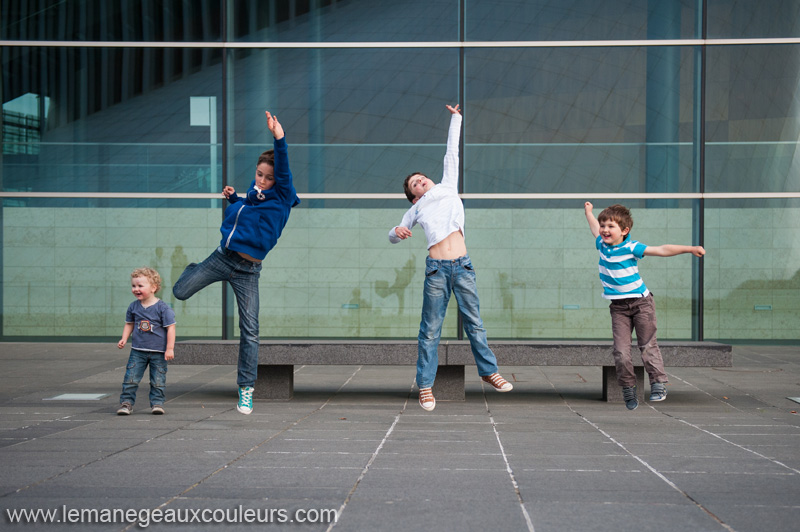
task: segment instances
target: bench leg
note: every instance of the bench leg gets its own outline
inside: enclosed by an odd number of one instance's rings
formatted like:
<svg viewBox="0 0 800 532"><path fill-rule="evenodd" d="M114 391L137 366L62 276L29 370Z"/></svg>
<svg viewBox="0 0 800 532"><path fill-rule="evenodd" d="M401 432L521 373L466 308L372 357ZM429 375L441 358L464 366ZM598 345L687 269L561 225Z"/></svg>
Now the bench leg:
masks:
<svg viewBox="0 0 800 532"><path fill-rule="evenodd" d="M615 366L603 366L603 400L608 402L619 403L624 403L622 392L622 387L617 383L616 370ZM644 368L641 366L635 366L634 369L636 379L637 391L637 395L640 403L644 401Z"/></svg>
<svg viewBox="0 0 800 532"><path fill-rule="evenodd" d="M440 366L437 369L436 377L432 391L437 400L448 401L465 401L465 368L463 365L447 366Z"/></svg>
<svg viewBox="0 0 800 532"><path fill-rule="evenodd" d="M288 401L292 399L293 395L293 378L294 376L293 365L258 365L257 376L254 393L254 399L276 401Z"/></svg>

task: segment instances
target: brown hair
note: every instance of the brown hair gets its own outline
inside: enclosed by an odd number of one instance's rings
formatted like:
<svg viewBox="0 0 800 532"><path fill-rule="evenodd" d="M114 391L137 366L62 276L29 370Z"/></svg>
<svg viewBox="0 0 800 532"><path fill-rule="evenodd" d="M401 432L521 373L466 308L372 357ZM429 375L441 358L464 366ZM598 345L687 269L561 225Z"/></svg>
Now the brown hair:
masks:
<svg viewBox="0 0 800 532"><path fill-rule="evenodd" d="M597 218L598 222L609 221L616 222L622 230L627 229L632 229L633 223L632 215L627 207L619 204L614 204L601 211Z"/></svg>
<svg viewBox="0 0 800 532"><path fill-rule="evenodd" d="M263 163L266 163L274 167L274 150L269 150L264 152L260 155L258 159L257 166Z"/></svg>
<svg viewBox="0 0 800 532"><path fill-rule="evenodd" d="M146 267L142 267L134 270L131 274L131 279L138 277L142 277L147 278L152 285L156 287L154 293L161 289L162 283L161 278L158 272L152 268Z"/></svg>
<svg viewBox="0 0 800 532"><path fill-rule="evenodd" d="M414 202L415 197L410 189L409 182L412 177L419 175L426 177L426 175L420 172L413 172L405 178L403 186L405 194L409 202Z"/></svg>

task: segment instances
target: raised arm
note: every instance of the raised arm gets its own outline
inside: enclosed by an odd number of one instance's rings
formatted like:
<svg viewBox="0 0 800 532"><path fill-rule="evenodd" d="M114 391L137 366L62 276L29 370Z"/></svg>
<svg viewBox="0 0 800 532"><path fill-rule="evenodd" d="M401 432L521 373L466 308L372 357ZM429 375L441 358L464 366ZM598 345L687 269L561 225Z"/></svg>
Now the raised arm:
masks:
<svg viewBox="0 0 800 532"><path fill-rule="evenodd" d="M458 182L459 162L459 146L462 118L458 103L454 106L446 105L447 109L451 112L451 119L448 132L447 147L446 153L444 159L444 169L441 184L447 186L457 187Z"/></svg>
<svg viewBox="0 0 800 532"><path fill-rule="evenodd" d="M274 149L274 174L276 191L291 202L293 206L300 203L293 185L291 171L289 167L288 148L286 143L284 129L276 117L266 110L267 125L274 137L273 147Z"/></svg>
<svg viewBox="0 0 800 532"><path fill-rule="evenodd" d="M593 214L593 204L587 201L584 205L586 218L590 229L594 237L597 238L600 232L600 228L599 223Z"/></svg>
<svg viewBox="0 0 800 532"><path fill-rule="evenodd" d="M668 245L654 246L647 246L642 254L645 256L651 256L668 257L683 254L690 253L698 257L705 255L705 249L701 246L694 246L676 245L666 244Z"/></svg>

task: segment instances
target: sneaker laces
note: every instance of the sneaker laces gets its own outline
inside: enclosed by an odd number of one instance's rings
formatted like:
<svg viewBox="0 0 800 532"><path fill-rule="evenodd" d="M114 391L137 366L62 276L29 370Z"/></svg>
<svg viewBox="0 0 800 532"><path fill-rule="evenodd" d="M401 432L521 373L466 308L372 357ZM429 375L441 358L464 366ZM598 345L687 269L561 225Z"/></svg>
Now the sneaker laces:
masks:
<svg viewBox="0 0 800 532"><path fill-rule="evenodd" d="M248 408L252 407L252 398L254 389L251 387L240 387L240 397L239 404Z"/></svg>
<svg viewBox="0 0 800 532"><path fill-rule="evenodd" d="M626 402L630 401L634 401L637 400L636 393L636 387L623 387L623 398Z"/></svg>
<svg viewBox="0 0 800 532"><path fill-rule="evenodd" d="M484 376L483 379L486 382L490 384L497 389L503 389L509 382L503 378L499 373L495 373L488 376Z"/></svg>
<svg viewBox="0 0 800 532"><path fill-rule="evenodd" d="M432 411L435 407L435 399L432 392L432 388L424 388L420 389L419 400L420 406L424 409L428 411Z"/></svg>

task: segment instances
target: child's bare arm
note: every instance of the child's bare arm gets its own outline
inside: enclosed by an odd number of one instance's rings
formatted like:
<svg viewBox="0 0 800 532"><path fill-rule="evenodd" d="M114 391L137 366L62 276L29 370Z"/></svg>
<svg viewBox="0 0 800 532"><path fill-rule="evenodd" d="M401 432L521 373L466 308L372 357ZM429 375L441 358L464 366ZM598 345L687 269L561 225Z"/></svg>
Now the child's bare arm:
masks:
<svg viewBox="0 0 800 532"><path fill-rule="evenodd" d="M118 344L118 349L123 349L126 344L128 339L133 331L134 323L127 323L126 321L123 331L122 336Z"/></svg>
<svg viewBox="0 0 800 532"><path fill-rule="evenodd" d="M674 245L666 244L668 245L654 246L647 246L643 253L644 256L651 256L668 257L683 254L690 253L698 257L705 255L705 249L701 246L696 246Z"/></svg>
<svg viewBox="0 0 800 532"><path fill-rule="evenodd" d="M165 353L165 360L169 361L170 360L174 359L174 347L176 335L176 328L174 324L167 327L167 341Z"/></svg>
<svg viewBox="0 0 800 532"><path fill-rule="evenodd" d="M596 238L598 237L600 232L600 228L599 223L593 214L593 207L592 203L587 201L584 205L586 218L593 236Z"/></svg>

